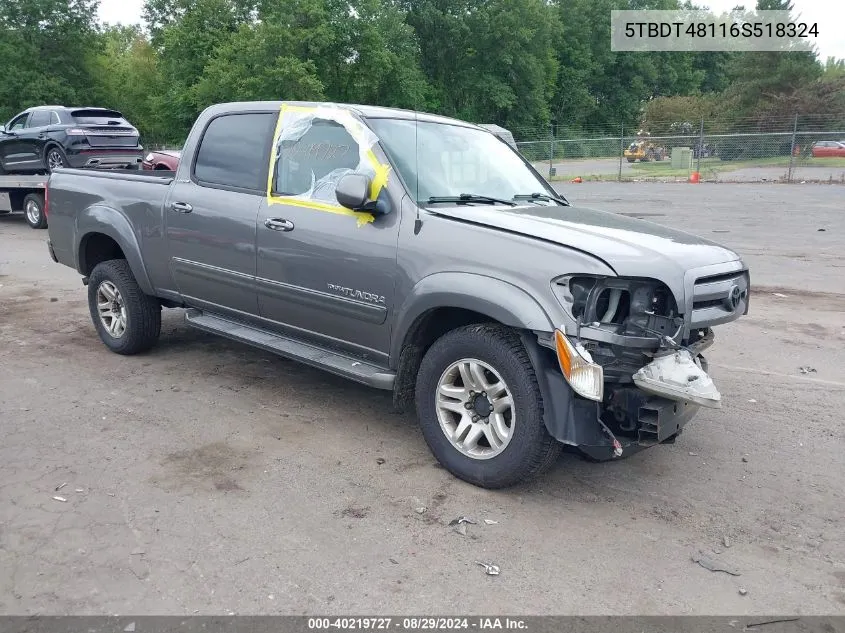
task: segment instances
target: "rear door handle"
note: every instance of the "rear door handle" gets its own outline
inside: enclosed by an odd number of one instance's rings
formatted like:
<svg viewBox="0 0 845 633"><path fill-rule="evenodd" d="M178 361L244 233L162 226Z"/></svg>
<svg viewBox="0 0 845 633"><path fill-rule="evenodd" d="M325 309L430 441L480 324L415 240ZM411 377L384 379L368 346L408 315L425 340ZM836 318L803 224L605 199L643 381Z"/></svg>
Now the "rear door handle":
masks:
<svg viewBox="0 0 845 633"><path fill-rule="evenodd" d="M288 232L293 231L295 227L293 223L285 219L279 218L273 218L265 220L264 226L272 230L279 231Z"/></svg>
<svg viewBox="0 0 845 633"><path fill-rule="evenodd" d="M181 202L175 202L171 204L171 210L181 213L191 213L193 209L191 205L187 203Z"/></svg>

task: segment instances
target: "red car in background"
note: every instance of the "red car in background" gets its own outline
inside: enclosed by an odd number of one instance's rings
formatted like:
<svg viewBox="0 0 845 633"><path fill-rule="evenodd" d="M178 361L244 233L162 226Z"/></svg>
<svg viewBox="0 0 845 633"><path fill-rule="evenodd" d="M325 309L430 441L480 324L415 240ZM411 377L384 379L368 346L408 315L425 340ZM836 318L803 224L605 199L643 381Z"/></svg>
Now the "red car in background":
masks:
<svg viewBox="0 0 845 633"><path fill-rule="evenodd" d="M812 155L814 158L829 157L845 157L845 142L839 141L817 141L812 147Z"/></svg>
<svg viewBox="0 0 845 633"><path fill-rule="evenodd" d="M177 150L163 150L151 152L145 156L142 165L142 169L147 170L161 170L176 171L181 155L181 151Z"/></svg>

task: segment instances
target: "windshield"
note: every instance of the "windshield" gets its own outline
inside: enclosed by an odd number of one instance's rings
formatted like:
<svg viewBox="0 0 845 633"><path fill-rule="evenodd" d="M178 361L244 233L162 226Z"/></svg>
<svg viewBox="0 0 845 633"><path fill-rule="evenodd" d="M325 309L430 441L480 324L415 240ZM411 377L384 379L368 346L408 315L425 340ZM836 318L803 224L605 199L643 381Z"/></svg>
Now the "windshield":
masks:
<svg viewBox="0 0 845 633"><path fill-rule="evenodd" d="M552 194L546 183L531 171L518 154L491 133L484 130L448 124L395 119L367 119L418 204L427 204L430 198L458 197L463 193L511 201L515 196L535 193Z"/></svg>

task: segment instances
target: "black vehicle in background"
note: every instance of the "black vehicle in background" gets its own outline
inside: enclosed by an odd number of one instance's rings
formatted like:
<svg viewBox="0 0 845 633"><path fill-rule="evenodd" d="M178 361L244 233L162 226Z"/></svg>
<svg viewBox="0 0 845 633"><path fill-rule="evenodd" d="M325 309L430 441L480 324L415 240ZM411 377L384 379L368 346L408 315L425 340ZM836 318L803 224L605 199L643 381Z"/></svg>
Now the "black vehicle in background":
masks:
<svg viewBox="0 0 845 633"><path fill-rule="evenodd" d="M125 119L120 112L102 108L70 108L62 106L41 106L31 108L17 115L7 125L0 125L0 173L49 173L59 167L123 169L139 169L143 158L143 149L140 143L138 130Z"/></svg>

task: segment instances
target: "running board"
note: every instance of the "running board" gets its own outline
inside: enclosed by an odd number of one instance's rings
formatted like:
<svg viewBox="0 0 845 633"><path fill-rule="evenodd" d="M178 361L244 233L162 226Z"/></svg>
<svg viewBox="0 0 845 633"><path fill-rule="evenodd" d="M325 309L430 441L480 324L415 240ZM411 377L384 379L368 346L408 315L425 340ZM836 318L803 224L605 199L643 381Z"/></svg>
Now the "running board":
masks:
<svg viewBox="0 0 845 633"><path fill-rule="evenodd" d="M250 345L363 384L380 389L393 390L395 372L316 346L223 318L219 316L207 314L195 309L187 309L186 314L186 322L195 328L220 335L235 341Z"/></svg>

